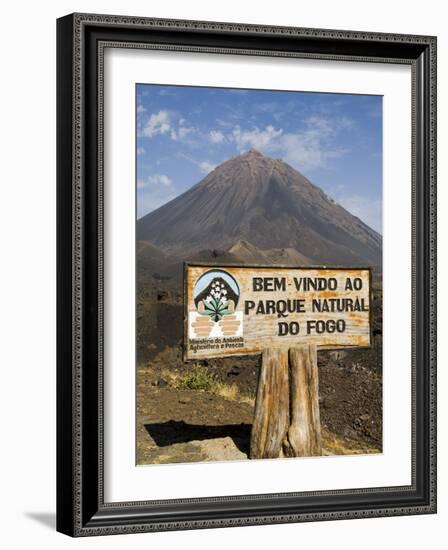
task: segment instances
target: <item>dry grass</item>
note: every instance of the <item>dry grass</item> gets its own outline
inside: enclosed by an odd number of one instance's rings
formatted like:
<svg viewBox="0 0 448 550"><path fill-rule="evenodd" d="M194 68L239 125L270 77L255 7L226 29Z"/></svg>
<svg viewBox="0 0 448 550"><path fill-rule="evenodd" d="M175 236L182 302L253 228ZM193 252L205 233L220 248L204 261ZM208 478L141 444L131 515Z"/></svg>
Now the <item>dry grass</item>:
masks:
<svg viewBox="0 0 448 550"><path fill-rule="evenodd" d="M169 386L176 387L177 387L180 379L181 379L181 375L178 372L169 370L170 369L162 369L161 373L160 374L161 378L162 378L167 381Z"/></svg>
<svg viewBox="0 0 448 550"><path fill-rule="evenodd" d="M322 431L322 439L323 455L334 455L367 454L372 454L381 452L380 450L364 445L358 441L351 441L340 438L334 434L324 429Z"/></svg>
<svg viewBox="0 0 448 550"><path fill-rule="evenodd" d="M236 384L227 385L218 383L214 389L214 393L226 399L231 400L238 400L239 394L239 390Z"/></svg>
<svg viewBox="0 0 448 550"><path fill-rule="evenodd" d="M235 383L229 384L218 382L212 374L202 367L194 367L191 372L182 374L171 370L165 369L161 372L161 376L168 382L169 386L178 389L184 389L207 392L224 398L230 401L236 401L254 406L255 401L254 397L247 395L241 393L238 387Z"/></svg>
<svg viewBox="0 0 448 550"><path fill-rule="evenodd" d="M232 401L236 401L249 404L249 405L254 406L255 401L254 397L242 394L236 384L223 384L221 383L217 385L214 393L224 398Z"/></svg>

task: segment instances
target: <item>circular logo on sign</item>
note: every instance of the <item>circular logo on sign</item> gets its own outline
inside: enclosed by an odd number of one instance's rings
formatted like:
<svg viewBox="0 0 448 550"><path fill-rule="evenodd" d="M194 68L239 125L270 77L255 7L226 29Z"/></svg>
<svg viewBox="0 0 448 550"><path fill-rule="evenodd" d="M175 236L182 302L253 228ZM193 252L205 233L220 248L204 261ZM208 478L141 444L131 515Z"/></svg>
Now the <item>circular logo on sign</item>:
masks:
<svg viewBox="0 0 448 550"><path fill-rule="evenodd" d="M234 277L224 270L215 269L208 271L199 277L195 284L193 291L193 295L194 303L199 314L207 316L215 322L220 321L224 316L234 314L240 295L240 289Z"/></svg>

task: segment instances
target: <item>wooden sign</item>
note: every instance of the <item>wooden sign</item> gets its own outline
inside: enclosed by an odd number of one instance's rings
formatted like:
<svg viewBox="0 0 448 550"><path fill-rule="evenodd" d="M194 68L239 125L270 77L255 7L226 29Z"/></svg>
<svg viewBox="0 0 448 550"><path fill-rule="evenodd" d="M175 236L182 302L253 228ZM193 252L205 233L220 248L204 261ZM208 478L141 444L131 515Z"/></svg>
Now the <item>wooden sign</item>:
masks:
<svg viewBox="0 0 448 550"><path fill-rule="evenodd" d="M261 353L265 349L287 349L300 345L313 345L321 349L371 346L371 273L369 268L339 268L252 266L217 266L198 264L186 264L184 276L185 306L185 338L184 355L186 360Z"/></svg>

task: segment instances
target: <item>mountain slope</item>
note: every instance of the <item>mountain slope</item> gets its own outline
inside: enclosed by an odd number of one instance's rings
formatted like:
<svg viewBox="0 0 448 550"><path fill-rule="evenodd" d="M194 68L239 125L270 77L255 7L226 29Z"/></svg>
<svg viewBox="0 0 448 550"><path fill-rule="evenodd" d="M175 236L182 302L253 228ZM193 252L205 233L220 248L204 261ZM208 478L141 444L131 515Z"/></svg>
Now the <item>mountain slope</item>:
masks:
<svg viewBox="0 0 448 550"><path fill-rule="evenodd" d="M199 183L162 207L138 220L137 227L137 239L150 241L166 253L187 258L201 250L208 249L231 250L236 244L240 254L251 255L240 243L246 241L258 250L287 249L315 264L381 265L382 237L332 200L300 173L282 161L269 158L254 150L250 151L221 164Z"/></svg>
<svg viewBox="0 0 448 550"><path fill-rule="evenodd" d="M240 263L255 264L273 264L299 266L310 265L310 260L293 248L284 248L260 250L247 241L239 240L227 251Z"/></svg>

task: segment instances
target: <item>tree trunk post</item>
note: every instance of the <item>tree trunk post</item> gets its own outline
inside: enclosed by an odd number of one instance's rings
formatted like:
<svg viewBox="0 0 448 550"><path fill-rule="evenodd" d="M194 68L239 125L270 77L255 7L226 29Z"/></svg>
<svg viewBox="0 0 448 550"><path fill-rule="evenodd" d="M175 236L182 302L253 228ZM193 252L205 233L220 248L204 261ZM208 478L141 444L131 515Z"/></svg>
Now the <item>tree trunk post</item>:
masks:
<svg viewBox="0 0 448 550"><path fill-rule="evenodd" d="M265 349L262 355L262 363L258 383L254 419L251 433L250 452L250 458L276 458L282 456L282 444L289 425L289 399L288 376L288 350L274 349Z"/></svg>
<svg viewBox="0 0 448 550"><path fill-rule="evenodd" d="M290 398L290 423L284 443L284 451L286 456L298 457L303 456L318 456L322 454L318 379L317 354L316 345L302 345L289 349L289 376Z"/></svg>
<svg viewBox="0 0 448 550"><path fill-rule="evenodd" d="M322 455L318 386L317 352L315 345L300 345L289 350L273 349L264 349L258 384L250 446L250 458L275 458L283 456L293 457L308 456L317 456Z"/></svg>

